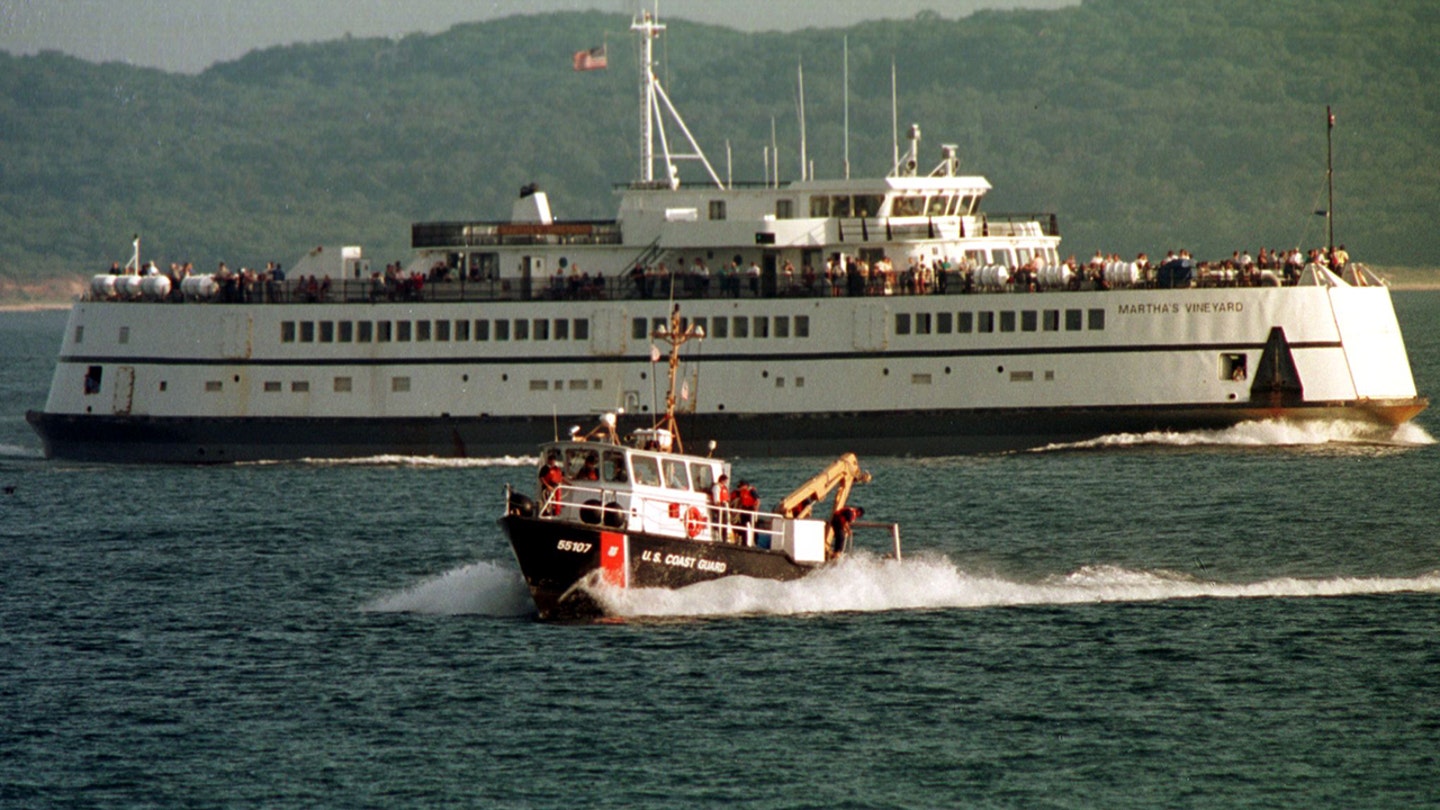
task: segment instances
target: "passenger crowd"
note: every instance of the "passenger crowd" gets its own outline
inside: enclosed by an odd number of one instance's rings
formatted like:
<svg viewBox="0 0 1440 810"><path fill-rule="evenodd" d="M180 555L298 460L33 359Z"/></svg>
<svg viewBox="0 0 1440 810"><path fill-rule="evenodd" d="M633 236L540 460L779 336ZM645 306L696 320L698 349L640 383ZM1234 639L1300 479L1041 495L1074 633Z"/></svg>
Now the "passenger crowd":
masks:
<svg viewBox="0 0 1440 810"><path fill-rule="evenodd" d="M1255 286L1294 285L1309 265L1342 273L1351 260L1343 244L1333 249L1260 249L1256 255L1241 249L1220 260L1196 261L1187 250L1170 251L1158 262L1142 251L1132 260L1099 251L1082 263L1073 254L1057 265L1033 255L1018 266L981 265L972 258L926 260L913 256L901 267L887 256L869 260L853 255L834 254L819 268L782 261L773 273L766 274L755 259L745 263L739 255L713 271L702 257L669 263L637 264L621 278L609 278L566 263L532 289L509 279L479 279L476 297L525 297L555 300L592 300L612 298L705 298L814 297L970 293L980 291L1102 290L1118 287ZM141 270L140 276L165 276L170 282L166 300L204 299L232 303L326 302L334 299L336 288L343 286L342 300L419 301L432 289L449 289L458 277L451 266L439 261L426 273L407 271L399 261L350 284L312 275L288 279L280 263L270 261L263 270L244 268L234 272L222 261L211 276L197 276L191 263L174 263L164 272L152 261ZM108 274L118 277L129 273L116 262ZM125 297L117 288L106 295Z"/></svg>

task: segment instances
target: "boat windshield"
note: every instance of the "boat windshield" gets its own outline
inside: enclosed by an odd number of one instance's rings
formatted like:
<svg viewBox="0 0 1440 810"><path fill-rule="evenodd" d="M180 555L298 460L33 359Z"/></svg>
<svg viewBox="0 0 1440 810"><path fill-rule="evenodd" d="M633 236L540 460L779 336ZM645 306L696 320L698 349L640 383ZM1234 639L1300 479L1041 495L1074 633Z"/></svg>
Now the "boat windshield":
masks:
<svg viewBox="0 0 1440 810"><path fill-rule="evenodd" d="M661 486L661 481L658 460L653 456L634 454L630 460L635 483L647 486Z"/></svg>

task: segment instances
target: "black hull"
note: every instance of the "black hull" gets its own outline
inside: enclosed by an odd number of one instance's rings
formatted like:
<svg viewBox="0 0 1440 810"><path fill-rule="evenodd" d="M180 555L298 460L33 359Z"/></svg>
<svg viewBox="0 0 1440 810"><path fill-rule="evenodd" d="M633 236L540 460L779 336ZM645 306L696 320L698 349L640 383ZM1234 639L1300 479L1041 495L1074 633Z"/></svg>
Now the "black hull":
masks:
<svg viewBox="0 0 1440 810"><path fill-rule="evenodd" d="M816 566L796 563L780 552L723 543L702 542L512 515L498 521L509 539L541 619L583 619L604 616L604 609L589 596L584 586L600 580L619 587L678 588L731 576L746 576L776 580L794 580L815 570Z"/></svg>
<svg viewBox="0 0 1440 810"><path fill-rule="evenodd" d="M1271 418L1356 421L1394 427L1423 410L1428 401L1419 397L1401 400L1317 403L1264 407L1251 403L1178 407L1047 408L748 415L681 415L678 420L687 434L716 439L730 456L827 456L843 451L873 456L962 454L1010 451L1083 440L1114 433L1225 428L1246 421ZM208 463L315 458L350 458L392 455L483 457L530 454L537 444L555 438L556 419L549 417L303 418L239 418L60 415L31 411L26 417L42 439L48 458L117 463ZM589 416L559 417L561 427L587 421ZM622 430L643 426L639 420L622 418Z"/></svg>

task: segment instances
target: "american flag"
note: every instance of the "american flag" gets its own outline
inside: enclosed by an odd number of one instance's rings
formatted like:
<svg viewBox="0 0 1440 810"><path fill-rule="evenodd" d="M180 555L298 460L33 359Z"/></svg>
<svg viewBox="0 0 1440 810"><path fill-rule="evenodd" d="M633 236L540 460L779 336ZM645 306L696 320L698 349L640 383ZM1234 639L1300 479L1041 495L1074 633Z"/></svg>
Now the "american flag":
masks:
<svg viewBox="0 0 1440 810"><path fill-rule="evenodd" d="M573 66L575 71L584 71L604 69L608 66L605 44L589 49L575 52L573 56Z"/></svg>

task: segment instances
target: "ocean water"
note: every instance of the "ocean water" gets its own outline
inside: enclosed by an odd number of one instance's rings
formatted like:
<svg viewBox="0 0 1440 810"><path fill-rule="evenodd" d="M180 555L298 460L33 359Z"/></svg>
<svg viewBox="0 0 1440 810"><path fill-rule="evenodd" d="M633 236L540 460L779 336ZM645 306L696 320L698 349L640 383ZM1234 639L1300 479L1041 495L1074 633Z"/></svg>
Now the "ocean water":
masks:
<svg viewBox="0 0 1440 810"><path fill-rule="evenodd" d="M839 566L793 584L731 580L679 591L608 594L625 621L586 625L538 624L495 522L505 481L528 481L530 458L451 461L405 458L193 468L88 466L43 461L22 412L43 403L65 313L0 313L0 485L0 596L0 805L8 807L747 807L770 808L1061 807L1440 807L1440 451L1435 410L1393 435L1257 424L1214 433L1125 436L1007 456L861 460L877 480L854 495L871 517L901 522L905 560L885 560L883 538ZM1440 293L1400 291L1395 297L1421 392L1440 395ZM736 461L770 503L813 471L813 461Z"/></svg>

